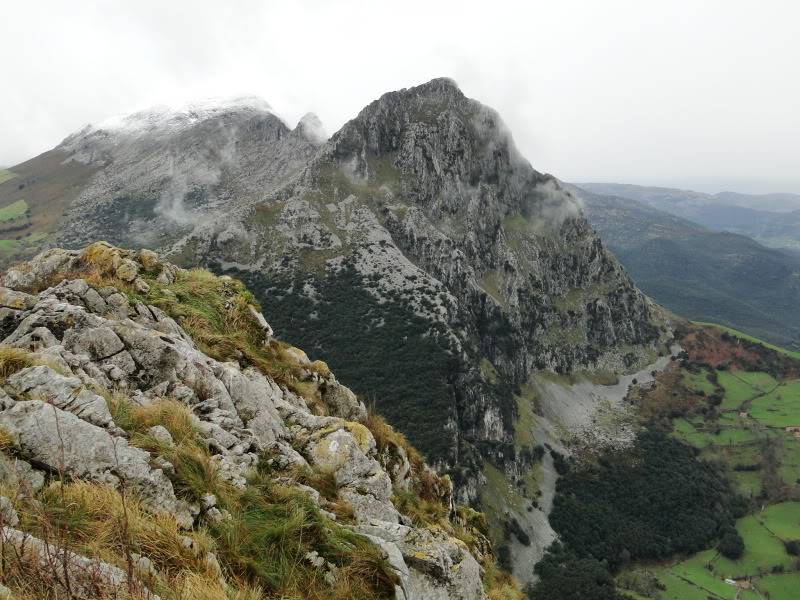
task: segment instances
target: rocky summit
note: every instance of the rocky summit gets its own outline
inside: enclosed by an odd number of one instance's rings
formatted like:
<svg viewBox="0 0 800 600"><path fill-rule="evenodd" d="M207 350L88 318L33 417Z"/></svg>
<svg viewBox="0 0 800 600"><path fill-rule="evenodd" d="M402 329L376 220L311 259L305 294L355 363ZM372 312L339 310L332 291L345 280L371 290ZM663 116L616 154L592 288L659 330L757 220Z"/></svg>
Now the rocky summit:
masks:
<svg viewBox="0 0 800 600"><path fill-rule="evenodd" d="M276 339L253 296L236 279L176 267L148 250L133 252L97 242L81 251L51 249L5 272L0 283L0 468L3 484L0 499L5 583L23 593L44 586L67 597L172 598L313 598L484 599L487 592L517 595L513 584L496 570L481 514L454 504L450 479L435 474L407 441L367 408L321 361L310 361L304 352Z"/></svg>

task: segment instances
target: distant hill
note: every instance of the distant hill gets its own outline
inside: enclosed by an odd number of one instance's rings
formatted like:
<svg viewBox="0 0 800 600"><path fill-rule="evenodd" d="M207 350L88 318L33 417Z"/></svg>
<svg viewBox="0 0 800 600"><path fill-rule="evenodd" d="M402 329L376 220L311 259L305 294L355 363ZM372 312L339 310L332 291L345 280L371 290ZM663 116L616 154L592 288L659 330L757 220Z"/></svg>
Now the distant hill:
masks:
<svg viewBox="0 0 800 600"><path fill-rule="evenodd" d="M710 229L747 235L767 246L777 248L800 249L800 194L778 193L756 195L727 192L711 194L679 189L608 183L581 183L575 185L594 193L625 198L641 202L652 208L664 211L702 225Z"/></svg>
<svg viewBox="0 0 800 600"><path fill-rule="evenodd" d="M677 313L692 319L716 322L742 330L780 345L792 348L800 348L800 314L797 309L800 292L800 256L766 247L743 235L712 231L697 224L631 199L598 194L574 188L584 201L586 217L631 274L638 286L657 301Z"/></svg>
<svg viewBox="0 0 800 600"><path fill-rule="evenodd" d="M721 203L733 205L742 207L774 212L790 212L800 210L800 194L784 193L754 194L745 194L734 192L721 192L714 195Z"/></svg>

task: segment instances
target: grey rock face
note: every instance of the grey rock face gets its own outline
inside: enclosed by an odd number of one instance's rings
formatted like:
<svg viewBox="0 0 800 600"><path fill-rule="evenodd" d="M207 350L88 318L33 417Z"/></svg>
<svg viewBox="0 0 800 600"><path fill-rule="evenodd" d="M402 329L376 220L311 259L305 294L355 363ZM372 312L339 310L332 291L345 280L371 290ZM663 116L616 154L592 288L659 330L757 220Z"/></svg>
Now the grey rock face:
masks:
<svg viewBox="0 0 800 600"><path fill-rule="evenodd" d="M415 529L402 525L389 525L374 520L371 524L363 525L358 530L383 547L391 559L406 565L406 569L398 568L403 590L407 598L420 598L440 600L479 600L485 597L480 581L481 567L472 555L456 542L448 539L439 532Z"/></svg>
<svg viewBox="0 0 800 600"><path fill-rule="evenodd" d="M231 200L256 199L266 190L302 169L324 139L309 133L308 122L291 131L269 108L255 103L222 108L189 118L161 119L132 126L103 126L82 131L64 141L59 148L77 161L90 165L114 165L89 183L69 210L68 223L83 223L84 232L70 231L65 224L60 241L106 239L120 246L163 246L213 221L221 224L222 241L235 246L238 242L238 224L230 219ZM133 281L136 273L123 267L123 275ZM152 186L156 180L166 184Z"/></svg>
<svg viewBox="0 0 800 600"><path fill-rule="evenodd" d="M6 482L10 485L19 489L21 494L29 496L44 487L45 477L43 472L32 467L29 463L24 460L8 457L3 454L0 458L0 481Z"/></svg>
<svg viewBox="0 0 800 600"><path fill-rule="evenodd" d="M332 414L347 420L356 421L363 421L367 416L367 411L364 405L351 390L337 382L333 382L325 386L323 393L323 400L330 409Z"/></svg>
<svg viewBox="0 0 800 600"><path fill-rule="evenodd" d="M85 389L80 379L73 377L64 377L47 366L36 366L24 369L8 378L6 385L11 393L18 398L27 398L41 400L62 410L70 412L84 420L102 427L113 425L113 421L105 399Z"/></svg>

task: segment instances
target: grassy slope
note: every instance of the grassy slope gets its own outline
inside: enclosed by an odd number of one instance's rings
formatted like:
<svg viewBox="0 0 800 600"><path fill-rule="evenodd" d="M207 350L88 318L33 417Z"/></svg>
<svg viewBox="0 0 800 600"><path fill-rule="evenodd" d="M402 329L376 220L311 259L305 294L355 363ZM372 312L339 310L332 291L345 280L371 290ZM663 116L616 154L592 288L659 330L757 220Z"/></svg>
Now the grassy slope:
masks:
<svg viewBox="0 0 800 600"><path fill-rule="evenodd" d="M20 217L24 215L28 209L28 204L24 199L20 199L0 208L0 224Z"/></svg>
<svg viewBox="0 0 800 600"><path fill-rule="evenodd" d="M2 183L16 177L16 174L9 170L0 168L0 183Z"/></svg>
<svg viewBox="0 0 800 600"><path fill-rule="evenodd" d="M52 150L13 167L13 171L0 170L0 207L21 206L20 200L26 204L24 214L10 220L0 219L0 267L34 254L51 232L55 231L64 212L96 171L97 167L85 165L75 161L65 161L67 154ZM12 177L7 177L7 173L13 173Z"/></svg>

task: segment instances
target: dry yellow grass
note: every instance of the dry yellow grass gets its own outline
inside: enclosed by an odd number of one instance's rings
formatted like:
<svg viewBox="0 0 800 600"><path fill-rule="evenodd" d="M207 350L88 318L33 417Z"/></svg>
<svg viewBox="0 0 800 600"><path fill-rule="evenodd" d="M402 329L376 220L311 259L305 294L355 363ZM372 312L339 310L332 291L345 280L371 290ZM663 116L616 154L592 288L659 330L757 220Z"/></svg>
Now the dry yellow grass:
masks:
<svg viewBox="0 0 800 600"><path fill-rule="evenodd" d="M0 452L8 454L13 451L16 447L16 442L12 434L4 427L0 426Z"/></svg>
<svg viewBox="0 0 800 600"><path fill-rule="evenodd" d="M171 594L175 599L196 600L264 600L266 596L261 588L256 587L244 586L237 589L227 589L221 585L219 581L194 573L187 573L179 578L174 582Z"/></svg>
<svg viewBox="0 0 800 600"><path fill-rule="evenodd" d="M114 252L113 248L104 242L95 242L84 249L80 256L81 259L85 264L90 265L101 272L112 273L115 268L119 263L121 258L119 252Z"/></svg>
<svg viewBox="0 0 800 600"><path fill-rule="evenodd" d="M146 513L136 499L110 487L84 481L68 482L52 482L35 497L12 496L24 531L70 552L98 559L128 571L134 553L148 557L158 573L140 573L133 569L134 577L141 581L132 587L139 590L142 584L169 600L176 600L181 597L170 591L181 586L188 576L194 581L218 582L218 574L206 559L213 543L204 531L185 531L180 528L172 515ZM72 598L65 588L65 579L25 560L11 552L1 566L0 579L15 592L15 598L27 598L31 600L51 600ZM118 600L140 598L141 594L116 590L110 595L101 592L97 597Z"/></svg>
<svg viewBox="0 0 800 600"><path fill-rule="evenodd" d="M381 452L389 448L393 445L404 450L412 466L419 469L425 463L420 453L414 448L403 434L397 431L380 416L370 411L364 424L370 431L375 439L378 451Z"/></svg>
<svg viewBox="0 0 800 600"><path fill-rule="evenodd" d="M27 367L39 364L35 357L29 352L20 348L6 347L0 347L0 381L4 380L15 373Z"/></svg>
<svg viewBox="0 0 800 600"><path fill-rule="evenodd" d="M130 417L136 431L143 431L157 425L165 427L177 445L189 440L194 440L198 432L195 424L196 420L188 406L177 401L169 399L164 399L149 405L143 406L134 406L130 408Z"/></svg>
<svg viewBox="0 0 800 600"><path fill-rule="evenodd" d="M126 552L135 552L151 559L161 572L173 574L187 570L213 576L201 556L211 548L210 540L202 533L183 532L173 516L165 513L151 514L146 512L135 498L123 495L115 488L82 481L68 483L51 483L40 495L40 504L23 505L21 512L26 526L50 539L56 539L66 534L74 546L90 556L96 556L115 564L125 564ZM192 538L195 549L188 548L185 542L186 536Z"/></svg>

